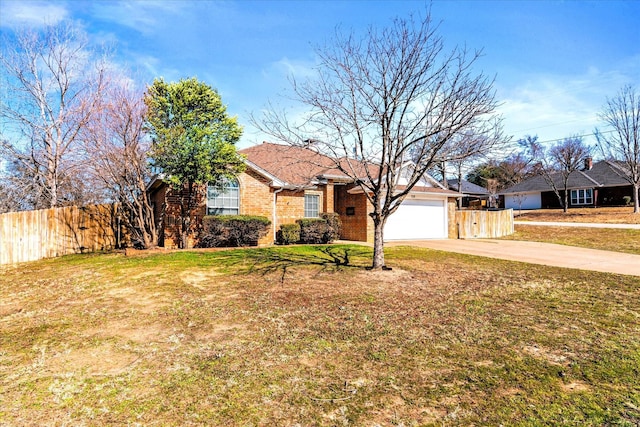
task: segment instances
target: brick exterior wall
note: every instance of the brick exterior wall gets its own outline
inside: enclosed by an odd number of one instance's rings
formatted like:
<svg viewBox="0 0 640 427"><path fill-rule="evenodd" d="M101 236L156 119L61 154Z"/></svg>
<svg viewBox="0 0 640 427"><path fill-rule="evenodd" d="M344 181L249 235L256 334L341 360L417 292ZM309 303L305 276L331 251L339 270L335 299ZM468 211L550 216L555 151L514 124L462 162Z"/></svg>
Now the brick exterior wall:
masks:
<svg viewBox="0 0 640 427"><path fill-rule="evenodd" d="M373 243L374 235L373 222L369 214L373 209L364 194L349 194L348 190L355 187L355 184L334 186L332 182L315 190L290 190L278 191L270 187L267 179L250 169L238 176L240 188L240 215L262 215L271 221L268 232L258 243L262 245L272 244L275 240L275 233L282 224L294 223L298 219L304 218L304 192L321 195L320 206L323 212L335 212L339 214L342 222L341 239ZM179 243L179 231L180 197L168 185L161 185L150 194L158 223L159 245L169 248L177 248ZM197 237L205 211L206 201L203 196L192 209L193 221L191 235L189 241L191 247L197 244ZM455 214L457 203L455 198L449 198L447 202L448 218L448 238L457 238L457 230L455 222ZM273 218L273 206L274 196L276 200L276 219ZM347 215L347 210L352 210L354 215Z"/></svg>
<svg viewBox="0 0 640 427"><path fill-rule="evenodd" d="M334 199L335 199L334 190L334 185L332 180L329 180L327 185L323 187L322 202L322 206L323 212L329 213L331 212L335 212Z"/></svg>
<svg viewBox="0 0 640 427"><path fill-rule="evenodd" d="M180 240L180 226L181 196L185 195L187 191L176 191L164 183L151 193L150 198L154 208L154 213L157 222L159 235L159 245L168 248L178 248ZM191 204L191 212L192 220L188 242L188 247L193 247L197 242L195 237L201 227L203 217L205 213L204 193L196 191Z"/></svg>
<svg viewBox="0 0 640 427"><path fill-rule="evenodd" d="M368 214L372 211L372 207L364 194L349 194L348 190L356 186L352 184L335 187L335 212L339 214L342 222L342 231L341 238L347 240L373 242L374 234L374 228L372 219ZM347 208L353 208L353 215L347 215Z"/></svg>
<svg viewBox="0 0 640 427"><path fill-rule="evenodd" d="M294 223L296 220L304 217L304 191L283 190L276 195L277 199L276 208L277 223L276 224L277 230L283 224L287 224Z"/></svg>
<svg viewBox="0 0 640 427"><path fill-rule="evenodd" d="M239 175L238 179L240 187L240 215L252 215L263 216L267 218L271 221L267 234L259 240L258 244L263 245L273 243L274 239L273 226L273 189L268 186L270 181L253 171L248 169L247 171Z"/></svg>
<svg viewBox="0 0 640 427"><path fill-rule="evenodd" d="M334 206L334 191L332 182L325 186L321 186L316 190L290 190L278 191L269 186L270 181L250 169L238 176L240 199L240 214L264 216L271 221L268 232L258 243L262 245L272 244L275 240L275 233L282 224L293 223L299 219L304 218L304 193L318 194L321 198L319 206L323 212L333 212ZM169 248L177 248L179 244L180 214L180 193L173 190L166 184L160 186L153 191L150 196L155 209L160 237L159 245ZM189 242L191 248L197 244L197 236L202 223L202 218L206 213L206 199L202 196L192 210L193 222ZM274 196L276 200L276 217L274 222L273 213L273 206Z"/></svg>

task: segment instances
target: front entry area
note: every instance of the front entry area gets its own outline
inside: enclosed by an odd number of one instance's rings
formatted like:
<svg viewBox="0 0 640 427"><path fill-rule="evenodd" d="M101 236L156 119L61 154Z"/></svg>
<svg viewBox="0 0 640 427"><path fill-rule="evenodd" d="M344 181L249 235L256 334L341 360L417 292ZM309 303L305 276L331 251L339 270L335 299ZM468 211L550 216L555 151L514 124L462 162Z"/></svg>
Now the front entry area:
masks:
<svg viewBox="0 0 640 427"><path fill-rule="evenodd" d="M448 235L446 200L405 200L395 213L388 218L384 231L384 240L446 239Z"/></svg>

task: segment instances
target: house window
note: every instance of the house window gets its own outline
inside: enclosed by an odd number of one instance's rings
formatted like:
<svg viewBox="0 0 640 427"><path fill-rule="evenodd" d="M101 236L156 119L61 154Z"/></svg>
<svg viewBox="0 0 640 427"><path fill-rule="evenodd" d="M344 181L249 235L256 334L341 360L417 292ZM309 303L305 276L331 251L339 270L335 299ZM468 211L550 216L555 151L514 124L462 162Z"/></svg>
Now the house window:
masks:
<svg viewBox="0 0 640 427"><path fill-rule="evenodd" d="M315 218L319 217L319 209L320 195L316 194L305 194L304 199L304 216L307 218Z"/></svg>
<svg viewBox="0 0 640 427"><path fill-rule="evenodd" d="M592 193L593 195L592 189L582 189L578 190L571 190L571 205L588 205L593 204L593 198Z"/></svg>
<svg viewBox="0 0 640 427"><path fill-rule="evenodd" d="M223 177L219 182L213 185L208 185L207 190L207 215L239 215L239 184L236 179L230 180Z"/></svg>

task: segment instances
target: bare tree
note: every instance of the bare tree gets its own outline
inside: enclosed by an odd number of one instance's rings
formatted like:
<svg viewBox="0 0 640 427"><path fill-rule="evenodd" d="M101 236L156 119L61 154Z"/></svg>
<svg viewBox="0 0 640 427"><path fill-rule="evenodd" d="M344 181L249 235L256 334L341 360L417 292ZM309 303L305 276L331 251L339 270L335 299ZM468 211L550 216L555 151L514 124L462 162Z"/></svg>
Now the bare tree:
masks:
<svg viewBox="0 0 640 427"><path fill-rule="evenodd" d="M610 134L596 132L599 145L606 157L616 162L623 169L625 177L633 187L634 213L640 213L639 195L640 187L640 95L633 86L627 85L620 90L616 97L609 99L599 116L611 130Z"/></svg>
<svg viewBox="0 0 640 427"><path fill-rule="evenodd" d="M534 175L538 175L537 164L534 164L533 159L529 158L525 153L520 152L513 153L501 160L491 159L483 163L478 164L467 174L466 179L473 183L487 188L494 194L504 189L514 185Z"/></svg>
<svg viewBox="0 0 640 427"><path fill-rule="evenodd" d="M16 166L15 170L23 173L15 175L13 179L24 182L19 188L30 189L33 198L31 208L50 207L76 203L84 197L79 191L85 189L82 184L82 160L79 156L78 145L80 132L88 123L97 106L104 80L105 63L95 57L84 34L70 23L64 23L56 26L48 26L42 32L24 31L4 41L0 61L6 94L0 102L0 117L2 121L0 148L4 156Z"/></svg>
<svg viewBox="0 0 640 427"><path fill-rule="evenodd" d="M121 210L120 217L127 229L134 245L143 248L155 247L158 239L153 209L146 190L152 176L147 155L150 147L150 140L145 136L144 125L146 110L143 98L143 91L136 89L125 79L110 79L110 83L105 91L101 106L88 126L83 129L83 137L85 156L88 160L92 180L102 191L105 196L119 203Z"/></svg>
<svg viewBox="0 0 640 427"><path fill-rule="evenodd" d="M468 155L489 150L498 140L499 122L495 117L496 102L492 86L493 80L481 74L474 74L472 68L480 52L470 53L465 49L457 49L447 52L428 11L423 20L396 18L389 27L379 29L371 28L363 38L338 32L333 43L316 51L320 61L316 78L301 82L293 81L294 98L309 109L302 122L294 124L282 113L273 109L267 110L262 118L254 122L261 130L291 144L303 144L305 140L313 139L320 150L335 159L335 167L353 179L367 197L372 206L371 216L374 226L374 242L373 269L384 268L383 232L387 219L395 212L406 196L436 162L459 158L461 151ZM462 132L485 137L476 145L471 144L464 150L460 150Z"/></svg>
<svg viewBox="0 0 640 427"><path fill-rule="evenodd" d="M527 197L526 193L517 193L512 196L518 205L519 209L519 215L522 215L522 204L526 201Z"/></svg>
<svg viewBox="0 0 640 427"><path fill-rule="evenodd" d="M448 167L451 166L452 174L456 181L456 185L459 193L463 193L462 189L463 169L470 163L477 161L488 154L487 152L479 152L476 147L484 147L496 145L500 142L507 142L495 139L496 135L492 136L495 141L486 141L487 135L475 135L467 132L463 132L457 137L452 139L453 148L449 152L449 160L438 162L443 184L445 188L449 188L447 177ZM462 208L462 197L458 198L458 208Z"/></svg>
<svg viewBox="0 0 640 427"><path fill-rule="evenodd" d="M16 184L14 181L10 171L4 171L6 172L0 175L0 214L10 212L24 210L24 203L21 199L21 195L25 194L24 192L16 190ZM10 168L15 165L12 164L4 167Z"/></svg>
<svg viewBox="0 0 640 427"><path fill-rule="evenodd" d="M566 138L562 141L548 148L538 142L536 137L528 137L520 142L530 154L531 158L538 162L537 166L540 173L551 188L557 197L559 202L565 213L568 212L569 198L569 180L571 175L579 171L584 164L585 158L590 156L591 148L585 145L581 137L574 136Z"/></svg>

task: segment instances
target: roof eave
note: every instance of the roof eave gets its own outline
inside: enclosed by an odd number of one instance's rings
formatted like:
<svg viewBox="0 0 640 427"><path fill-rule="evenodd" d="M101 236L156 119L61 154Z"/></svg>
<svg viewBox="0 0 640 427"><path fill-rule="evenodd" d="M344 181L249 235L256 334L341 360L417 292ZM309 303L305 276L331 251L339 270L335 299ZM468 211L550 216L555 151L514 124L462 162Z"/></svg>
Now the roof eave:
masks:
<svg viewBox="0 0 640 427"><path fill-rule="evenodd" d="M250 168L259 174L266 178L270 180L270 186L278 188L292 189L295 186L284 181L278 178L252 162L245 158L245 164Z"/></svg>

